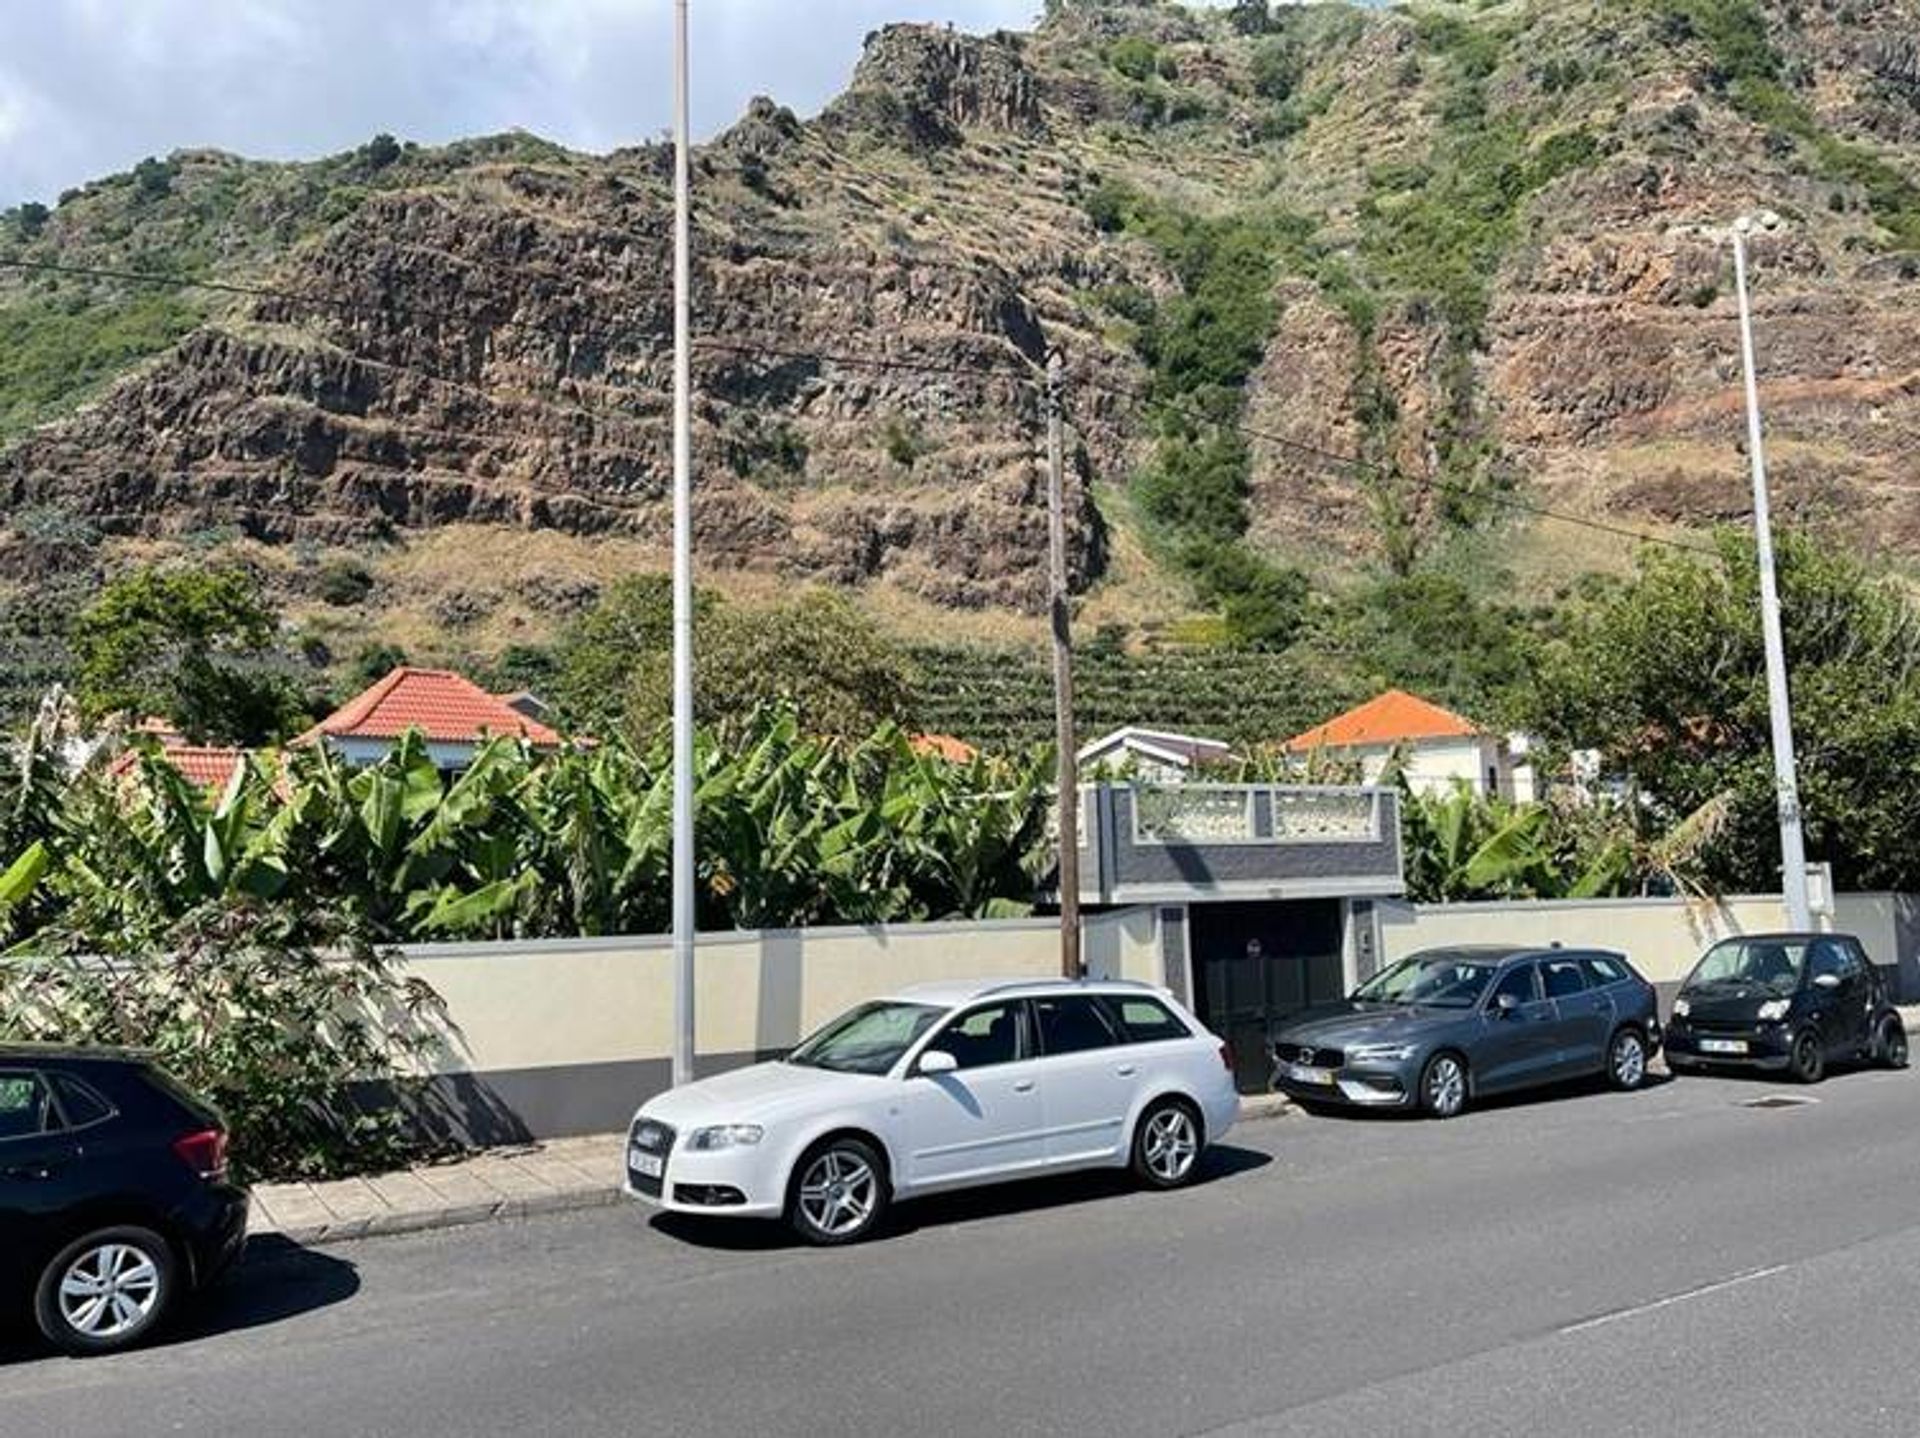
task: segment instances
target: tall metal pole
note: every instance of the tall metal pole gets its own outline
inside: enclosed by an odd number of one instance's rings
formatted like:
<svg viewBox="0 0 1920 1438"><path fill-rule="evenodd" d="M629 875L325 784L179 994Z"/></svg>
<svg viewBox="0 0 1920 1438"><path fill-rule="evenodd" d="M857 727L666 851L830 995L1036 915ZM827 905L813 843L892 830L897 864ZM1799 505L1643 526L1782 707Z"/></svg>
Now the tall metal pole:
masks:
<svg viewBox="0 0 1920 1438"><path fill-rule="evenodd" d="M674 1035L671 1078L677 1086L693 1079L695 1044L695 887L692 532L691 510L690 211L688 0L676 0L674 48L675 168L674 269L673 519L673 709L672 913L674 973Z"/></svg>
<svg viewBox="0 0 1920 1438"><path fill-rule="evenodd" d="M1753 222L1743 215L1733 226L1733 243L1744 371L1749 450L1752 474L1754 522L1757 542L1761 611L1769 696L1771 732L1781 843L1783 896L1792 928L1805 932L1812 928L1783 637L1777 587L1747 275L1746 238Z"/></svg>
<svg viewBox="0 0 1920 1438"><path fill-rule="evenodd" d="M1079 799L1075 734L1064 490L1063 425L1063 357L1057 348L1049 355L1046 381L1050 602L1056 720L1058 824L1058 884L1061 930L1061 971L1066 978L1081 976L1079 849Z"/></svg>

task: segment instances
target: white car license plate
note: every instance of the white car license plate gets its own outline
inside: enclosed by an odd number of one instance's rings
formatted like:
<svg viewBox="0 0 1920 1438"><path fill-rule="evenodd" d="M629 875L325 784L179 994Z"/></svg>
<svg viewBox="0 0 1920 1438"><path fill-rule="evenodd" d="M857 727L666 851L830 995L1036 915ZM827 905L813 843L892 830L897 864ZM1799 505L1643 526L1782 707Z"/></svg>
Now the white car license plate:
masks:
<svg viewBox="0 0 1920 1438"><path fill-rule="evenodd" d="M636 1148L629 1148L629 1165L634 1172L644 1177L658 1179L664 1174L664 1162L661 1156L644 1152Z"/></svg>
<svg viewBox="0 0 1920 1438"><path fill-rule="evenodd" d="M1748 1044L1746 1040L1702 1038L1700 1042L1700 1050L1705 1053L1732 1054L1744 1054L1748 1052Z"/></svg>
<svg viewBox="0 0 1920 1438"><path fill-rule="evenodd" d="M1289 1063L1286 1067L1288 1075L1293 1081L1304 1084L1325 1086L1333 1084L1333 1073L1327 1069Z"/></svg>

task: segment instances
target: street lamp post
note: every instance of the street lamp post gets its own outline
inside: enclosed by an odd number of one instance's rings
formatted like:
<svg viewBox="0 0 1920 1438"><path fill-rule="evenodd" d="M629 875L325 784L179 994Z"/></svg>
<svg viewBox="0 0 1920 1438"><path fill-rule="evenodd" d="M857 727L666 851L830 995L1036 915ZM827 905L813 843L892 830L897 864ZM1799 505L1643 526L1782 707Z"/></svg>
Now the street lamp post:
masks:
<svg viewBox="0 0 1920 1438"><path fill-rule="evenodd" d="M1805 932L1812 927L1787 674L1775 566L1747 273L1746 241L1755 224L1751 217L1741 216L1735 223L1732 234L1741 336L1762 622L1781 846L1783 896L1792 928ZM1760 223L1771 226L1773 216L1765 215Z"/></svg>
<svg viewBox="0 0 1920 1438"><path fill-rule="evenodd" d="M671 900L674 1000L673 1084L692 1081L695 1046L695 874L693 682L693 632L691 484L690 235L688 0L675 0L674 69L675 136L673 450L673 638Z"/></svg>

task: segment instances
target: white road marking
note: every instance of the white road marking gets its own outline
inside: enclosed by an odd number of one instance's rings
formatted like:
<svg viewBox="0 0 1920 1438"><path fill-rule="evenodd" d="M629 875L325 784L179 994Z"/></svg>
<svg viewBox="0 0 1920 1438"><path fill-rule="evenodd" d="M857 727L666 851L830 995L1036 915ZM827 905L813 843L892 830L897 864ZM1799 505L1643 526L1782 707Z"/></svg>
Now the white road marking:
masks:
<svg viewBox="0 0 1920 1438"><path fill-rule="evenodd" d="M1646 1314L1690 1300L1753 1282L1785 1271L1789 1264L1778 1264L1738 1274L1643 1304L1615 1311L1560 1327L1555 1332L1560 1335L1579 1333L1621 1320Z"/></svg>

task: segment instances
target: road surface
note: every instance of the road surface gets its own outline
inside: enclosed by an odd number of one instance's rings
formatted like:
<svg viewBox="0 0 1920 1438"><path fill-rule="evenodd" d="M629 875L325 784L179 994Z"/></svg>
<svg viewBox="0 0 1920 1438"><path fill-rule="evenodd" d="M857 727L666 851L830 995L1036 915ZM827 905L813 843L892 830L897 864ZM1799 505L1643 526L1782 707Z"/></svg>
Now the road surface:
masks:
<svg viewBox="0 0 1920 1438"><path fill-rule="evenodd" d="M771 1227L679 1227L634 1206L339 1246L257 1253L166 1347L99 1361L48 1359L19 1342L0 1349L0 1434L84 1438L179 1431L200 1435L871 1434L1548 1434L1813 1432L1913 1435L1920 1427L1913 1330L1920 1294L1920 1075L1836 1075L1796 1107L1749 1107L1784 1090L1767 1082L1689 1078L1627 1096L1584 1090L1480 1110L1451 1123L1290 1117L1242 1126L1192 1191L1145 1195L1103 1178L1058 1180L906 1207L888 1238L851 1251L805 1251Z"/></svg>

